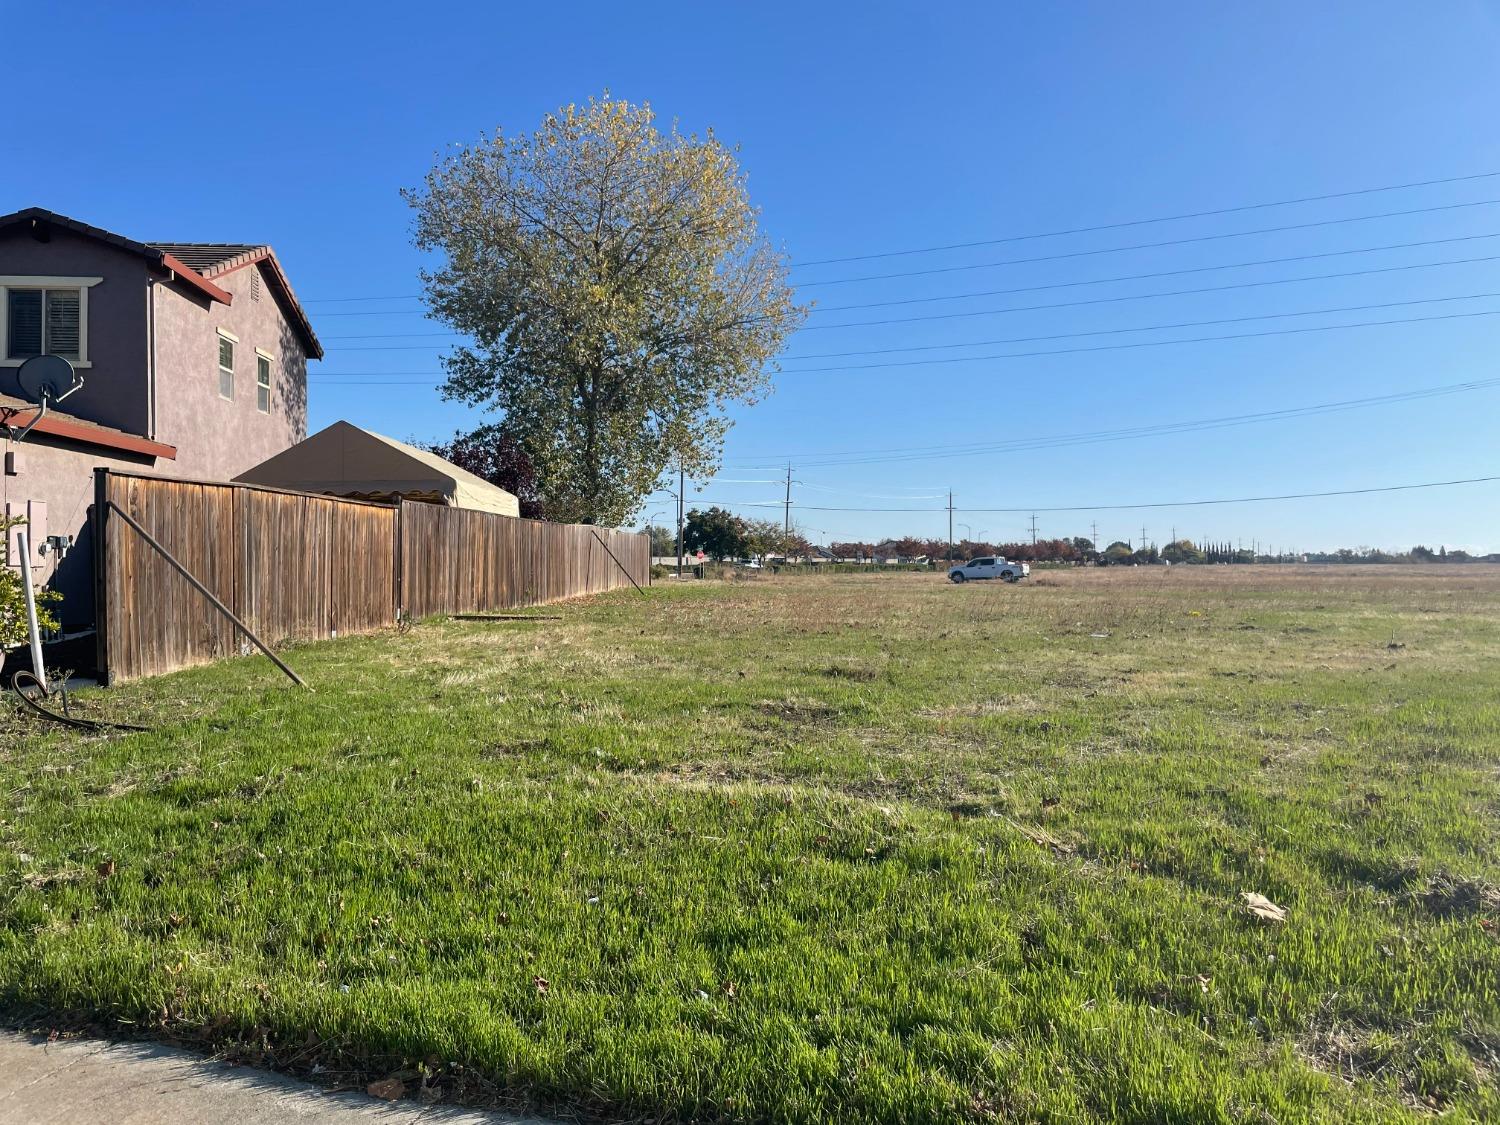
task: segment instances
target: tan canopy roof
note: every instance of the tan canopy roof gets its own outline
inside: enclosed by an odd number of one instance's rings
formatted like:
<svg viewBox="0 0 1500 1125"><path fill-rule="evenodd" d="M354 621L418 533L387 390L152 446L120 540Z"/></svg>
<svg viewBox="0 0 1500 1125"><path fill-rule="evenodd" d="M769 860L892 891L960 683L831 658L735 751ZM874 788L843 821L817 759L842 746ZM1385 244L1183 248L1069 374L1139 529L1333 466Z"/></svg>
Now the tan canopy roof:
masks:
<svg viewBox="0 0 1500 1125"><path fill-rule="evenodd" d="M369 500L388 500L398 495L414 500L427 500L467 509L518 517L518 499L512 494L429 452L341 420L235 478L237 482Z"/></svg>

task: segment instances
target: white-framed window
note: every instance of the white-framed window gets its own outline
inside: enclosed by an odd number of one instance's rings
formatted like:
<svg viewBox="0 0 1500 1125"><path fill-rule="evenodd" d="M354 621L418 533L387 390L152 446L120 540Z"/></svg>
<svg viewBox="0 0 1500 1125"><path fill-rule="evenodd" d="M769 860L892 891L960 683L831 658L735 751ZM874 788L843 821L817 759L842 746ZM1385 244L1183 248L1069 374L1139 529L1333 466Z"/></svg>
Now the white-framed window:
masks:
<svg viewBox="0 0 1500 1125"><path fill-rule="evenodd" d="M271 406L272 372L273 357L258 348L256 354L256 403L258 411L262 413L269 413Z"/></svg>
<svg viewBox="0 0 1500 1125"><path fill-rule="evenodd" d="M235 388L235 351L238 341L237 337L223 329L218 329L218 367L219 393L224 399L233 400Z"/></svg>
<svg viewBox="0 0 1500 1125"><path fill-rule="evenodd" d="M8 275L0 277L0 367L16 367L35 355L54 354L66 358L76 367L89 367L88 348L88 294L91 287L100 283L103 278Z"/></svg>

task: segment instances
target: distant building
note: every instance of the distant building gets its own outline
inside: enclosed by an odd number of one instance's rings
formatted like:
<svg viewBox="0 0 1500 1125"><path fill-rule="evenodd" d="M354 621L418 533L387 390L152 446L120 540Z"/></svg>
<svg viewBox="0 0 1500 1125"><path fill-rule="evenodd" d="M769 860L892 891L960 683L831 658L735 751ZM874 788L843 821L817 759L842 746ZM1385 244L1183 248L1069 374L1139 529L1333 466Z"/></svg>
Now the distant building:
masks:
<svg viewBox="0 0 1500 1125"><path fill-rule="evenodd" d="M876 545L872 552L874 560L877 564L889 565L926 563L928 557L924 554L917 555L902 552L898 541L888 539Z"/></svg>

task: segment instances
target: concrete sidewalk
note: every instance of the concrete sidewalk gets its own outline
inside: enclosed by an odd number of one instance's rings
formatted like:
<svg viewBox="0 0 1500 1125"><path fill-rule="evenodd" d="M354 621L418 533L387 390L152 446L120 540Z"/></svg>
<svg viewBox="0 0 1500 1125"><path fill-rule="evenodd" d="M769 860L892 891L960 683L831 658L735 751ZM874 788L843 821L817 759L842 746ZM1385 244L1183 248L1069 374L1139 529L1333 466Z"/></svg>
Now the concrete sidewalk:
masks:
<svg viewBox="0 0 1500 1125"><path fill-rule="evenodd" d="M110 1043L94 1040L62 1040L50 1043L24 1034L0 1031L0 1125L306 1125L323 1122L340 1125L548 1125L539 1119L418 1104L414 1101L383 1102L359 1093L333 1093L272 1073L207 1061L186 1052L146 1043Z"/></svg>

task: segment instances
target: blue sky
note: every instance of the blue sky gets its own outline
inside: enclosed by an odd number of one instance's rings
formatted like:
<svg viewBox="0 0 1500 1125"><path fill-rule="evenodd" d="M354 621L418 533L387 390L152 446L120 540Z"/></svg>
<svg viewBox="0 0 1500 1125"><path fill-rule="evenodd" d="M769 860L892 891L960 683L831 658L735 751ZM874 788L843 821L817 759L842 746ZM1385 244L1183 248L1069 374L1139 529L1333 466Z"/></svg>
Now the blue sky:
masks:
<svg viewBox="0 0 1500 1125"><path fill-rule="evenodd" d="M438 149L496 127L528 131L548 109L607 89L737 144L768 236L803 262L1075 228L1500 170L1500 10L1483 4L973 5L541 5L39 5L0 0L6 50L8 89L35 91L33 128L19 116L0 142L0 211L38 204L140 239L271 241L329 349L312 373L311 426L347 419L402 438L433 439L479 419L434 391L444 338L421 314L402 187L417 183ZM1430 543L1500 550L1500 484L1220 507L1109 511L1107 505L1357 488L1500 474L1500 386L1310 417L1123 441L917 459L884 451L1068 435L1300 407L1494 378L1500 318L1486 316L1129 349L1077 351L1099 345L1500 310L1500 292L1500 261L1424 266L1500 254L1499 177L1018 243L798 268L793 275L820 308L789 346L773 397L738 416L722 477L697 495L770 516L788 458L796 467L796 519L816 539L946 533L946 515L816 510L867 507L939 508L949 487L962 509L1099 507L1037 514L1040 533L1165 538L1170 532L1296 548ZM997 315L996 308L1417 265L1425 268ZM1448 210L1080 257L1065 254L1466 203ZM957 520L995 540L1023 536L1030 513L960 513ZM1385 308L1145 332L1117 330L1373 305ZM853 283L843 279L1044 256L1054 260ZM828 307L1022 289L1016 293L845 311ZM1041 290L1045 286L1170 270L1173 277ZM940 313L985 314L881 325L831 326ZM1317 254L1338 256L1232 269L1204 268ZM1345 251L1444 239L1466 240L1351 255ZM1064 354L934 363L1036 349Z"/></svg>

